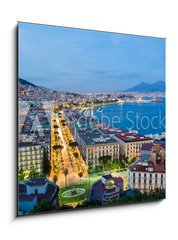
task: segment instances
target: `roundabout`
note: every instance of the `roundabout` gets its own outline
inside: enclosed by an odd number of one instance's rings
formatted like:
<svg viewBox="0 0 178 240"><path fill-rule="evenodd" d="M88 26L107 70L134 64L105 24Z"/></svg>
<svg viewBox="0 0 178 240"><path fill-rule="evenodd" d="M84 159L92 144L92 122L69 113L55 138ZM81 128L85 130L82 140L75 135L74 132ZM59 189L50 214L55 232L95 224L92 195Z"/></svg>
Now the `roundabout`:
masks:
<svg viewBox="0 0 178 240"><path fill-rule="evenodd" d="M90 185L86 184L75 184L77 185L69 186L65 187L60 189L59 194L59 201L61 206L66 205L72 206L71 205L77 205L82 203L82 202L87 200L88 196L89 188L90 190Z"/></svg>
<svg viewBox="0 0 178 240"><path fill-rule="evenodd" d="M84 192L85 194L85 189L83 188L73 188L71 189L66 191L62 193L62 197L65 198L70 198L77 197L83 194Z"/></svg>

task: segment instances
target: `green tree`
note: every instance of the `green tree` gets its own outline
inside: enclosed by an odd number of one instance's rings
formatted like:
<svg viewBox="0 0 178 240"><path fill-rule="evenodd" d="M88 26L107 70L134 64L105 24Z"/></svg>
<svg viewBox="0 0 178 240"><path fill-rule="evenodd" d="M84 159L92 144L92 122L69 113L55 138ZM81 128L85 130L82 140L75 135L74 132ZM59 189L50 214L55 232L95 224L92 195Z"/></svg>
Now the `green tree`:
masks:
<svg viewBox="0 0 178 240"><path fill-rule="evenodd" d="M59 112L60 111L63 109L63 105L59 105L58 108Z"/></svg>
<svg viewBox="0 0 178 240"><path fill-rule="evenodd" d="M55 150L62 150L63 148L63 146L59 144L58 145L54 145L53 148Z"/></svg>
<svg viewBox="0 0 178 240"><path fill-rule="evenodd" d="M67 176L69 172L69 171L66 167L63 172L65 176L65 187L67 187Z"/></svg>
<svg viewBox="0 0 178 240"><path fill-rule="evenodd" d="M138 158L134 157L132 159L127 161L126 159L127 162L127 165L132 165L137 159Z"/></svg>
<svg viewBox="0 0 178 240"><path fill-rule="evenodd" d="M66 123L66 120L61 120L61 123L64 124Z"/></svg>
<svg viewBox="0 0 178 240"><path fill-rule="evenodd" d="M89 186L90 184L90 170L92 169L93 165L93 164L90 160L88 163L88 170L89 182Z"/></svg>
<svg viewBox="0 0 178 240"><path fill-rule="evenodd" d="M78 146L79 145L78 142L76 142L70 141L69 144L70 147L74 148Z"/></svg>
<svg viewBox="0 0 178 240"><path fill-rule="evenodd" d="M160 188L155 189L154 191L150 191L148 195L150 199L156 199L157 200L166 198L165 197L165 190Z"/></svg>
<svg viewBox="0 0 178 240"><path fill-rule="evenodd" d="M111 156L107 155L108 156L103 156L99 157L99 161L101 161L103 165L105 171L107 163L110 161L111 161Z"/></svg>
<svg viewBox="0 0 178 240"><path fill-rule="evenodd" d="M19 170L18 173L18 180L20 181L24 181L25 179L24 180L25 176L25 172L23 170Z"/></svg>
<svg viewBox="0 0 178 240"><path fill-rule="evenodd" d="M79 154L76 152L73 153L73 154L75 158L78 158Z"/></svg>
<svg viewBox="0 0 178 240"><path fill-rule="evenodd" d="M30 169L29 175L30 179L31 177L36 178L39 176L39 175L34 166L33 165Z"/></svg>
<svg viewBox="0 0 178 240"><path fill-rule="evenodd" d="M35 206L34 207L30 212L30 213L34 213L47 212L54 211L56 209L52 202L44 200L42 202Z"/></svg>
<svg viewBox="0 0 178 240"><path fill-rule="evenodd" d="M82 171L78 173L79 179L80 177L80 186L81 184L81 179L83 175L83 172Z"/></svg>
<svg viewBox="0 0 178 240"><path fill-rule="evenodd" d="M53 178L53 182L56 183L57 183L58 179L57 175L54 175Z"/></svg>
<svg viewBox="0 0 178 240"><path fill-rule="evenodd" d="M43 174L49 176L51 170L51 166L50 162L48 158L48 150L44 148L43 153Z"/></svg>
<svg viewBox="0 0 178 240"><path fill-rule="evenodd" d="M124 153L122 156L121 154L121 160L120 161L123 167L126 167L127 163L128 165L128 160L129 160L127 156L126 157Z"/></svg>

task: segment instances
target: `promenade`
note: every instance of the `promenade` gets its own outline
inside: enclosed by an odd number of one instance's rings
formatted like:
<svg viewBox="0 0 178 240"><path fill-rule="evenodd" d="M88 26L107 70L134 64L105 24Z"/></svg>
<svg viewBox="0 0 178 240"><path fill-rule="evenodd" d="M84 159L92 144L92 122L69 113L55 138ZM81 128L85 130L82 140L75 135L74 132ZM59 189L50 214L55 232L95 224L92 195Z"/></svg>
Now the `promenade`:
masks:
<svg viewBox="0 0 178 240"><path fill-rule="evenodd" d="M56 175L58 179L57 183L60 187L64 187L65 185L65 180L67 177L67 186L77 184L80 182L79 172L80 174L82 171L82 178L86 178L88 175L87 167L83 159L77 146L75 147L71 147L69 143L70 141L74 142L74 139L66 123L65 125L64 122L63 113L61 118L59 118L56 114L51 120L51 167L52 165L50 176L50 180L53 180L54 175ZM67 169L68 173L66 177L65 178L64 170Z"/></svg>

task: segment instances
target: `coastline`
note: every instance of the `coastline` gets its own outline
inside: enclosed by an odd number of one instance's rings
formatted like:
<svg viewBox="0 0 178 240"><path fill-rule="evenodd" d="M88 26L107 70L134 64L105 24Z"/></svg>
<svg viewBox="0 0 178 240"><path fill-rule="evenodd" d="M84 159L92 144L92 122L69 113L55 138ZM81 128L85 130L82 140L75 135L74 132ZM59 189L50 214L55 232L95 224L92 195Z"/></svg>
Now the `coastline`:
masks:
<svg viewBox="0 0 178 240"><path fill-rule="evenodd" d="M132 131L137 131L139 134L144 135L151 135L155 136L158 135L162 135L162 133L165 133L165 129L163 125L164 123L161 125L158 123L163 120L164 122L165 113L163 109L165 107L163 106L165 102L151 102L151 104L145 103L133 103L133 101L130 105L128 102L124 104L118 103L103 104L97 105L92 107L94 108L87 107L89 108L83 108L84 112L92 116L96 116L100 123L100 124L104 123L108 126L105 127L112 127L124 129L127 131L131 130ZM148 124L150 125L147 129L143 128ZM151 112L153 111L151 110L156 109L156 111ZM103 107L105 107L101 110L99 109ZM113 108L117 108L114 111ZM99 108L97 112L97 107ZM111 110L112 112L114 114L111 114ZM111 105L112 111L110 108ZM136 107L139 106L139 108ZM123 104L123 109L122 107Z"/></svg>
<svg viewBox="0 0 178 240"><path fill-rule="evenodd" d="M129 104L136 104L134 103L139 104L147 103L145 104L150 103L154 103L152 104L157 103L162 103L167 101L159 100L161 101L139 101L141 102L136 101L132 101L128 102L129 101L121 102L110 102L106 103L92 104L88 107L78 107L83 110L91 109L91 107L100 107L109 105L118 104L116 105Z"/></svg>

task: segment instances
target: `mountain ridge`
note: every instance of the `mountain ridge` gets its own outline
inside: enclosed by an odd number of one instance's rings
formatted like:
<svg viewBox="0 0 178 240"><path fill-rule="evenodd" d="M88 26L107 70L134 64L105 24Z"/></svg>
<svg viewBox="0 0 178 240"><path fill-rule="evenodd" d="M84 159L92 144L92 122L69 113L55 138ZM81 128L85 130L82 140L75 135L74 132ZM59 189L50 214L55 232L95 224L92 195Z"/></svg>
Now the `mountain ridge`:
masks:
<svg viewBox="0 0 178 240"><path fill-rule="evenodd" d="M38 86L24 79L20 78L18 79L20 80L18 80L20 84L25 85L31 86L34 87L38 87Z"/></svg>
<svg viewBox="0 0 178 240"><path fill-rule="evenodd" d="M165 92L165 82L163 81L158 81L156 82L151 84L146 82L142 82L136 85L131 88L124 90L124 92Z"/></svg>

